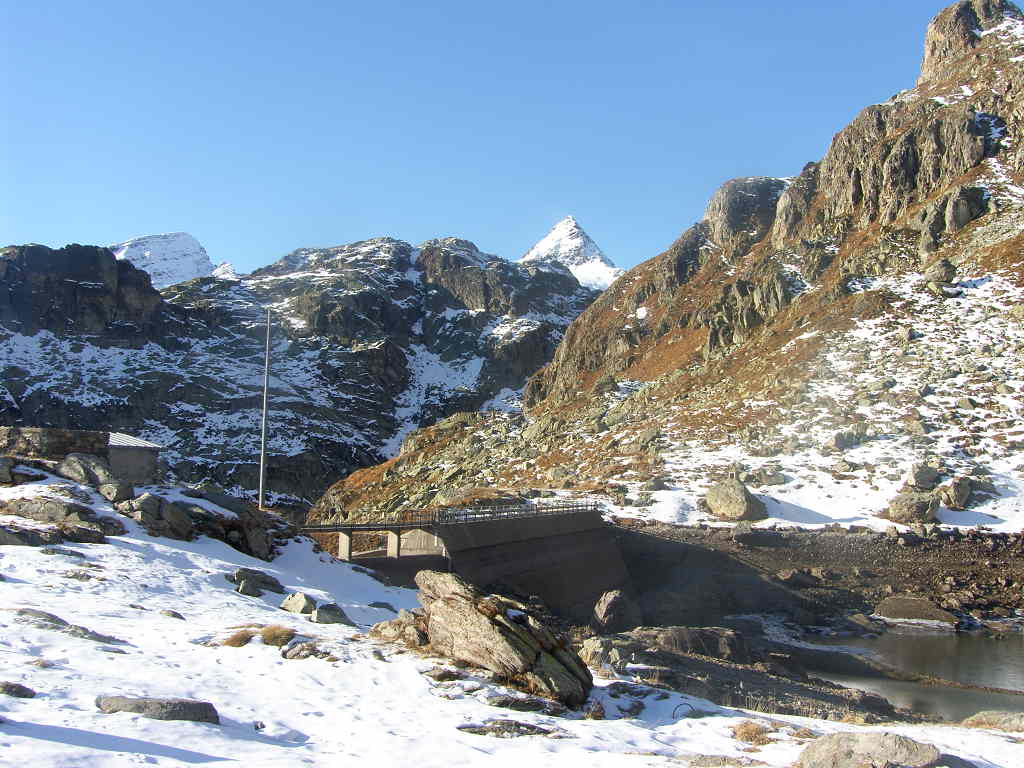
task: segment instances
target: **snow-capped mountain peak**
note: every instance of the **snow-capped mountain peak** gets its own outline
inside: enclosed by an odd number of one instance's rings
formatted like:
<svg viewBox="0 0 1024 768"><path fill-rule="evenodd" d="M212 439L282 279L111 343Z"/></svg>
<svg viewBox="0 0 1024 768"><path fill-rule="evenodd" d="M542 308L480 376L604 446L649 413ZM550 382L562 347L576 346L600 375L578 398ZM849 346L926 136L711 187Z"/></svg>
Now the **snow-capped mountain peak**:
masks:
<svg viewBox="0 0 1024 768"><path fill-rule="evenodd" d="M154 287L160 289L185 281L214 274L215 269L205 249L193 236L184 232L178 232L138 237L109 247L117 259L130 261L134 266L149 273ZM221 265L216 269L221 270L226 266L230 271L230 265Z"/></svg>
<svg viewBox="0 0 1024 768"><path fill-rule="evenodd" d="M519 260L519 264L531 264L535 265L556 264L566 267L574 275L581 285L603 291L625 272L613 263L583 229L571 214L555 224L546 236L537 243Z"/></svg>

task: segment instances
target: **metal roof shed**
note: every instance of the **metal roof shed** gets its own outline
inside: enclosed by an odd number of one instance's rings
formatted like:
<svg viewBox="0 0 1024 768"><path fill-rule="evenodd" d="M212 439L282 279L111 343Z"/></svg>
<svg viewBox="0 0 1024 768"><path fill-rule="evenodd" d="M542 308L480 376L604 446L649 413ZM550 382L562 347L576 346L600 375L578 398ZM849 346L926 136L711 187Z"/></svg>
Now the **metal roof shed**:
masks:
<svg viewBox="0 0 1024 768"><path fill-rule="evenodd" d="M135 485L146 485L156 483L159 454L162 446L124 433L110 432L108 444L108 459L113 473L125 482Z"/></svg>

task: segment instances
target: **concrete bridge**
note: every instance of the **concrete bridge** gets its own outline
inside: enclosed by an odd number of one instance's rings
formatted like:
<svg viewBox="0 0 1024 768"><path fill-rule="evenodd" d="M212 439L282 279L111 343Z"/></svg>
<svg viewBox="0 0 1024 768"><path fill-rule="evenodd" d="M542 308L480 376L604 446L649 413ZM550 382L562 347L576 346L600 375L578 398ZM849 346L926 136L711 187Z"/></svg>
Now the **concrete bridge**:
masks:
<svg viewBox="0 0 1024 768"><path fill-rule="evenodd" d="M386 557L365 558L366 564L379 569L407 557L411 565L421 563L424 568L445 568L479 585L504 584L524 593L539 595L554 609L573 619L587 620L595 602L605 591L623 586L629 578L617 544L596 503L556 501L401 514L404 519L389 519L353 524L343 523L300 527L304 534L337 534L337 557L353 561L352 534L358 532L380 532L386 536Z"/></svg>

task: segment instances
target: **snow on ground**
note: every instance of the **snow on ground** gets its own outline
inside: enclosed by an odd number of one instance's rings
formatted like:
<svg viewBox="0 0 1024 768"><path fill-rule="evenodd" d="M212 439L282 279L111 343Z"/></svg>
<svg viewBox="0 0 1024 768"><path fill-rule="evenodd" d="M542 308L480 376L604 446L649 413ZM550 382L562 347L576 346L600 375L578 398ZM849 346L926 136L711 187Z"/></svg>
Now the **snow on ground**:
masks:
<svg viewBox="0 0 1024 768"><path fill-rule="evenodd" d="M393 611L369 603L387 603L396 610L415 607L414 591L384 586L357 566L340 563L302 539L293 540L272 563L261 562L206 537L189 543L151 537L131 520L124 520L129 532L104 544L68 544L48 554L31 547L0 546L0 678L28 686L38 693L29 700L0 695L0 746L7 764L84 768L132 765L182 766L236 764L253 768L300 765L339 765L354 760L377 766L417 765L423 768L480 765L668 766L697 753L758 759L770 766L789 766L805 744L793 734L800 726L820 733L871 728L787 716L773 717L776 741L754 752L731 736L730 728L746 718L769 723L768 716L722 708L682 694L651 692L639 717L622 714L606 680L599 680L593 697L605 707L608 720L586 720L577 712L564 717L514 712L485 703L500 689L482 677L438 684L421 674L440 662L369 642L363 633L372 623L394 617ZM1024 761L1024 745L997 733L944 726L885 726L982 765L1010 768ZM319 601L336 601L359 626L317 625L277 607L282 596L244 597L223 576L239 567L259 568ZM211 701L220 713L221 725L151 720L129 713L101 714L93 702L98 695L181 697ZM313 639L335 659L288 660L257 637L241 648L220 645L238 626L279 623ZM562 732L562 739L533 736L507 740L457 731L455 726L508 717ZM95 642L26 623L15 612L23 607L42 610L117 640ZM160 613L176 610L184 620ZM95 502L97 513L110 509Z"/></svg>
<svg viewBox="0 0 1024 768"><path fill-rule="evenodd" d="M1024 376L1020 361L1024 343L1024 327L1006 311L1024 302L1024 290L999 273L960 281L961 297L941 299L921 289L921 275L910 273L888 278L861 280L853 289L888 292L896 312L859 324L850 331L828 335L824 342L802 405L785 415L782 435L801 440L804 448L767 457L753 455L749 447L711 434L676 433L671 448L663 454L670 489L653 492L651 506L609 505L612 514L653 519L665 522L722 524L698 510L698 502L711 484L707 470L740 464L752 473L762 469L783 475L780 483L750 487L766 504L769 519L757 524L819 528L829 524L862 525L882 531L893 523L878 516L901 488L909 465L935 455L942 459L946 476L973 475L992 484L994 493L963 511L941 507L937 515L942 524L1015 532L1024 529L1024 454L1021 450ZM867 440L843 451L827 452L823 445L843 427L836 411L858 402L858 395L876 384L897 399L925 391L915 409L930 426L926 443L905 431L909 410L882 397L854 408L868 426ZM813 334L804 334L777 353L791 355L795 344L822 342ZM911 329L915 336L901 357L900 340ZM965 395L975 399L975 407L963 405ZM749 407L781 404L749 401ZM671 429L671 413L666 414L667 427Z"/></svg>

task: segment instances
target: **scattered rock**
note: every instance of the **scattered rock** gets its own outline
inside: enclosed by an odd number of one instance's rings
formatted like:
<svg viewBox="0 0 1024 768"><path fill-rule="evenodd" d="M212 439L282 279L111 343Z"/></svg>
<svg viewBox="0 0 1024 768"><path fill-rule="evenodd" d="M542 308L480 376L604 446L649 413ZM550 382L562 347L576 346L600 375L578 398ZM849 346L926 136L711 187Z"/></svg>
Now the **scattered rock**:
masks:
<svg viewBox="0 0 1024 768"><path fill-rule="evenodd" d="M116 504L118 511L135 519L153 536L164 536L180 540L189 540L193 535L193 522L187 510L177 504L151 493L145 493L137 498Z"/></svg>
<svg viewBox="0 0 1024 768"><path fill-rule="evenodd" d="M958 621L956 616L934 605L926 598L907 596L894 596L885 599L875 607L875 614L884 618L898 620L922 620L935 621L955 625Z"/></svg>
<svg viewBox="0 0 1024 768"><path fill-rule="evenodd" d="M242 579L238 584L235 591L240 594L247 596L259 597L262 596L263 592L252 579Z"/></svg>
<svg viewBox="0 0 1024 768"><path fill-rule="evenodd" d="M731 521L763 519L767 516L764 503L752 495L740 481L735 479L725 479L710 488L704 498L706 504L712 515L721 520Z"/></svg>
<svg viewBox="0 0 1024 768"><path fill-rule="evenodd" d="M513 738L525 736L545 736L549 738L563 738L567 735L560 730L547 728L523 722L507 719L493 719L480 724L466 724L457 726L458 730L468 733L479 735L491 736L499 738Z"/></svg>
<svg viewBox="0 0 1024 768"><path fill-rule="evenodd" d="M936 487L939 476L939 474L935 467L925 463L920 462L912 465L908 473L906 482L908 486L924 491L931 490Z"/></svg>
<svg viewBox="0 0 1024 768"><path fill-rule="evenodd" d="M14 682L4 681L0 683L0 694L6 695L19 698L32 698L36 696L36 691L26 686Z"/></svg>
<svg viewBox="0 0 1024 768"><path fill-rule="evenodd" d="M15 464L14 460L8 457L0 457L0 483L13 483L14 481L11 471Z"/></svg>
<svg viewBox="0 0 1024 768"><path fill-rule="evenodd" d="M286 597L281 604L281 609L294 613L305 614L312 613L316 607L316 601L304 593L300 592L295 592Z"/></svg>
<svg viewBox="0 0 1024 768"><path fill-rule="evenodd" d="M120 696L98 696L95 703L98 709L107 714L121 712L128 712L159 720L179 720L220 724L219 716L213 704L203 701L175 698L130 697Z"/></svg>
<svg viewBox="0 0 1024 768"><path fill-rule="evenodd" d="M368 603L368 607L382 609L387 610L393 613L398 613L398 610L391 604L387 602L379 601L376 601Z"/></svg>
<svg viewBox="0 0 1024 768"><path fill-rule="evenodd" d="M184 616L178 612L170 609L163 609L159 613L164 616L180 620L185 620Z"/></svg>
<svg viewBox="0 0 1024 768"><path fill-rule="evenodd" d="M17 620L26 623L30 623L39 628L62 632L77 637L100 643L122 643L125 642L115 637L96 632L82 626L71 624L56 615L34 609L23 608L16 610Z"/></svg>
<svg viewBox="0 0 1024 768"><path fill-rule="evenodd" d="M821 585L819 579L814 576L805 569L786 569L776 573L776 578L781 582L792 588L799 589L814 587Z"/></svg>
<svg viewBox="0 0 1024 768"><path fill-rule="evenodd" d="M972 490L972 482L970 478L965 476L959 476L939 485L935 490L935 495L939 502L952 509L965 509L969 502Z"/></svg>
<svg viewBox="0 0 1024 768"><path fill-rule="evenodd" d="M801 754L796 764L797 768L863 768L867 766L900 766L904 768L932 768L940 761L941 754L934 746L918 742L906 737L891 733L861 733L839 732L820 737L806 747Z"/></svg>
<svg viewBox="0 0 1024 768"><path fill-rule="evenodd" d="M336 603L328 603L316 606L311 613L310 620L315 623L328 624L345 624L351 626L357 626Z"/></svg>
<svg viewBox="0 0 1024 768"><path fill-rule="evenodd" d="M99 494L112 503L117 503L131 499L134 495L134 487L125 483L104 483L98 487Z"/></svg>
<svg viewBox="0 0 1024 768"><path fill-rule="evenodd" d="M643 623L642 613L637 603L621 590L616 589L605 592L598 600L594 607L592 625L597 632L611 633L627 631Z"/></svg>
<svg viewBox="0 0 1024 768"><path fill-rule="evenodd" d="M247 568L239 568L231 574L226 574L225 577L228 581L239 586L244 581L250 581L255 588L269 591L284 595L285 589L276 578L260 570Z"/></svg>
<svg viewBox="0 0 1024 768"><path fill-rule="evenodd" d="M424 616L413 613L403 609L395 619L378 623L373 626L368 634L372 638L386 642L401 642L412 648L424 647L428 643L426 620Z"/></svg>
<svg viewBox="0 0 1024 768"><path fill-rule="evenodd" d="M881 516L898 523L906 524L935 522L935 514L938 509L939 501L933 494L910 491L901 491L890 503L889 507Z"/></svg>

